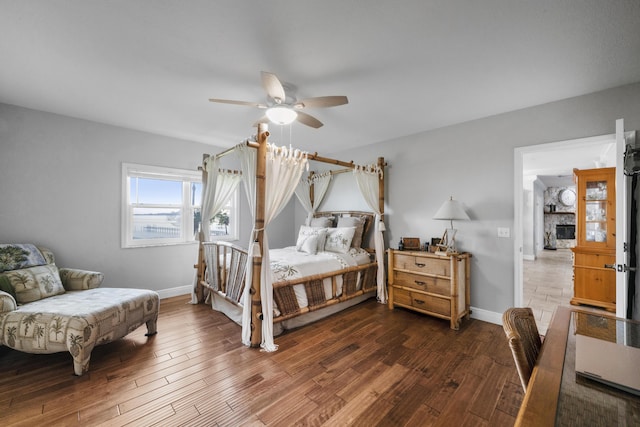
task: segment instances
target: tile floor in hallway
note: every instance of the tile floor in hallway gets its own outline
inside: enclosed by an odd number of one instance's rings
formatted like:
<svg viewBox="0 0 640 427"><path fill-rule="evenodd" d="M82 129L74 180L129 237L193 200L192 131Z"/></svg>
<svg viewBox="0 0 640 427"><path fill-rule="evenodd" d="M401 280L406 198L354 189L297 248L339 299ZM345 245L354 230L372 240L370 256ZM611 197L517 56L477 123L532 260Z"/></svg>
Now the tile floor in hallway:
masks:
<svg viewBox="0 0 640 427"><path fill-rule="evenodd" d="M569 306L573 292L572 249L558 249L556 250L542 250L535 261L524 260L523 265L523 305L532 307L540 334L545 334L555 308L560 305Z"/></svg>

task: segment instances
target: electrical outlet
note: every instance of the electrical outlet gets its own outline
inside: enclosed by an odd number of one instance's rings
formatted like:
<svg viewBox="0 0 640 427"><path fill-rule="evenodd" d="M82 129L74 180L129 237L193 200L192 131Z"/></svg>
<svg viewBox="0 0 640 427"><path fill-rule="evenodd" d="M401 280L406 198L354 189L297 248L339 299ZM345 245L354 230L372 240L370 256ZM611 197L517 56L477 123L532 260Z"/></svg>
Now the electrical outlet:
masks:
<svg viewBox="0 0 640 427"><path fill-rule="evenodd" d="M497 231L498 237L503 238L509 238L510 236L510 229L507 227L498 227Z"/></svg>

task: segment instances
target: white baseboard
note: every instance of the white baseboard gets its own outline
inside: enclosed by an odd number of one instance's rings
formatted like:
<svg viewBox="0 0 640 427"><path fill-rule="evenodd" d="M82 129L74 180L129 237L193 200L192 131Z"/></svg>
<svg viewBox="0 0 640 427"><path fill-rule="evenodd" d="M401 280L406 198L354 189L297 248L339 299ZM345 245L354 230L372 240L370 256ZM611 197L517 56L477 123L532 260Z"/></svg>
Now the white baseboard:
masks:
<svg viewBox="0 0 640 427"><path fill-rule="evenodd" d="M535 261L536 258L535 255L523 255L523 260L531 261Z"/></svg>
<svg viewBox="0 0 640 427"><path fill-rule="evenodd" d="M474 307L471 307L471 318L484 321L498 325L502 325L502 313L498 313ZM184 295L190 295L191 291L191 286L187 285L185 286L177 287L173 288L165 289L157 291L161 299Z"/></svg>
<svg viewBox="0 0 640 427"><path fill-rule="evenodd" d="M502 313L498 313L473 307L471 307L471 318L480 320L499 325L502 325Z"/></svg>
<svg viewBox="0 0 640 427"><path fill-rule="evenodd" d="M178 287L173 288L165 289L157 291L161 299L167 298L184 295L190 295L192 287L189 285Z"/></svg>

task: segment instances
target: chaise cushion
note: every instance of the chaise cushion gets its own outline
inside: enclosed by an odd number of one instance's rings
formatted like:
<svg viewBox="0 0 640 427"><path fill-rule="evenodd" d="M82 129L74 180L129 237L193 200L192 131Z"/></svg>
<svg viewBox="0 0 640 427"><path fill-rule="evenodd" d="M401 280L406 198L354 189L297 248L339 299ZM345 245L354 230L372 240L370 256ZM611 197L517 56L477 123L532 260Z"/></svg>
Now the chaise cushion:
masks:
<svg viewBox="0 0 640 427"><path fill-rule="evenodd" d="M2 274L8 281L14 292L13 293L18 304L23 304L64 293L65 291L61 281L57 267L53 264L43 265L4 272Z"/></svg>

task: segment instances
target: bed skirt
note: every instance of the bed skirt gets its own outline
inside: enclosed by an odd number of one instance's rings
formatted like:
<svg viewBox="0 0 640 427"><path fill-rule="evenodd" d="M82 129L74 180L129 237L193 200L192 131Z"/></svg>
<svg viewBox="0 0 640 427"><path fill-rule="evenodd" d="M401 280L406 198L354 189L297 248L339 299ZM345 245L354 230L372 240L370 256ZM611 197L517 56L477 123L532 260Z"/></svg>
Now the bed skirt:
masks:
<svg viewBox="0 0 640 427"><path fill-rule="evenodd" d="M376 293L374 290L341 302L324 307L320 309L301 314L295 317L283 320L278 322L274 322L273 329L274 336L280 335L286 331L304 326L310 324L360 303L370 298L375 297ZM242 307L231 302L212 291L210 295L212 309L222 313L238 325L242 325Z"/></svg>

